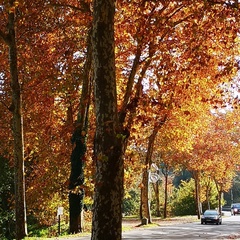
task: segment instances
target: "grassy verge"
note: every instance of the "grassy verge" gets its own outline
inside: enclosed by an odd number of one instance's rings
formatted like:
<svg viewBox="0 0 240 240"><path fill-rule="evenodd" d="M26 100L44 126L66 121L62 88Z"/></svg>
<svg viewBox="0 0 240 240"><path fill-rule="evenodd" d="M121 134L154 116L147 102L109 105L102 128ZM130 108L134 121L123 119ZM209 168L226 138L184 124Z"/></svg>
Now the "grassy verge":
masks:
<svg viewBox="0 0 240 240"><path fill-rule="evenodd" d="M70 237L84 236L90 234L91 230L91 223L89 222L85 222L85 228L83 233L75 234L70 236L68 232L69 228L69 224L62 223L60 227L60 236L58 233L58 224L55 225L50 227L41 228L34 226L36 227L29 228L29 236L24 239L25 240L39 240L37 239L46 240L53 239L55 238L60 239L66 237L70 239L72 238ZM164 219L159 217L153 217L152 222L152 223L145 225L141 225L141 220L136 216L125 216L123 219L123 223L122 230L123 232L128 231L137 227L142 228L148 228L155 227L160 225L169 224L175 224L179 223L190 222L199 221L196 216L192 216L174 217Z"/></svg>

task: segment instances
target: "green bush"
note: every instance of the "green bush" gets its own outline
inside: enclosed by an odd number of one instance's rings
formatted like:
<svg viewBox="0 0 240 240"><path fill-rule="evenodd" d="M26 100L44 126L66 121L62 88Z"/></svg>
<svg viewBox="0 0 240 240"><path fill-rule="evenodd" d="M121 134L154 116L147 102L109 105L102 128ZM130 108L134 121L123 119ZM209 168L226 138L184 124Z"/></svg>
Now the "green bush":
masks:
<svg viewBox="0 0 240 240"><path fill-rule="evenodd" d="M139 214L140 198L140 193L135 190L130 190L127 197L123 199L123 214L128 215L132 215Z"/></svg>
<svg viewBox="0 0 240 240"><path fill-rule="evenodd" d="M196 213L195 192L195 183L194 179L190 179L189 181L182 181L181 185L177 188L176 188L171 202L172 210L173 214L177 216L190 215L195 215ZM202 210L204 211L209 208L214 209L218 207L218 193L215 184L212 182L204 182L204 177L201 182L201 192ZM206 197L207 186L208 186L208 194L209 196L208 203Z"/></svg>
<svg viewBox="0 0 240 240"><path fill-rule="evenodd" d="M172 208L172 213L177 216L191 215L195 215L196 213L195 203L194 196L195 188L193 179L189 180L191 181L182 181L181 186L180 184L179 188L176 188L172 198L171 204Z"/></svg>
<svg viewBox="0 0 240 240"><path fill-rule="evenodd" d="M12 239L14 235L14 226L15 228L14 219L14 210L13 203L12 198L13 200L14 186L14 181L13 170L9 167L8 160L0 156L0 167L1 171L0 180L0 197L1 195L0 202L0 239Z"/></svg>

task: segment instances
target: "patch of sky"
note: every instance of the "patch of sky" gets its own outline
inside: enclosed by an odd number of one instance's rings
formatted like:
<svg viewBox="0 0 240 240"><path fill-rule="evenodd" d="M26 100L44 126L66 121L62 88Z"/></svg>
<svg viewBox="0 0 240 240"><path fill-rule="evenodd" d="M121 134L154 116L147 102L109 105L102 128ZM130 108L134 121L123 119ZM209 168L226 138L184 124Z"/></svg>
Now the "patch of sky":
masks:
<svg viewBox="0 0 240 240"><path fill-rule="evenodd" d="M143 92L146 92L151 89L155 89L158 90L158 88L157 84L150 80L152 79L156 79L156 77L153 71L153 70L150 69L146 71L146 76L143 80L142 82L143 84Z"/></svg>
<svg viewBox="0 0 240 240"><path fill-rule="evenodd" d="M2 72L0 72L0 94L3 94L4 92L4 82L5 74Z"/></svg>
<svg viewBox="0 0 240 240"><path fill-rule="evenodd" d="M5 78L5 74L2 72L0 72L0 83L2 83Z"/></svg>
<svg viewBox="0 0 240 240"><path fill-rule="evenodd" d="M239 103L240 99L240 71L238 71L236 75L232 80L228 82L224 82L219 85L219 87L222 91L222 99L224 103L224 106L220 106L216 109L213 109L211 112L215 114L216 113L224 113L224 114L230 111L233 111L234 107L234 104L236 104L236 99Z"/></svg>
<svg viewBox="0 0 240 240"><path fill-rule="evenodd" d="M66 73L67 67L65 62L58 62L56 65L56 67L62 74L63 75Z"/></svg>
<svg viewBox="0 0 240 240"><path fill-rule="evenodd" d="M76 60L82 58L86 57L85 56L85 53L80 51L76 51L73 55L73 59Z"/></svg>

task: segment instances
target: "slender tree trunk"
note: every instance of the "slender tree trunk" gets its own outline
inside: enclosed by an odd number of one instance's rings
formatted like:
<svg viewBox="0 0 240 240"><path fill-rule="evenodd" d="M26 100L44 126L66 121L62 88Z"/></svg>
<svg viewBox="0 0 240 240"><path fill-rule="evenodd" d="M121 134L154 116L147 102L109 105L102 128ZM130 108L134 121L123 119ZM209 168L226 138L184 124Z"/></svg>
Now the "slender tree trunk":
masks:
<svg viewBox="0 0 240 240"><path fill-rule="evenodd" d="M208 189L206 193L206 197L207 205L208 209L211 209L209 198L209 193Z"/></svg>
<svg viewBox="0 0 240 240"><path fill-rule="evenodd" d="M8 36L9 51L10 71L11 80L12 98L12 104L10 108L13 114L12 123L12 128L14 140L14 154L15 186L15 201L16 223L16 239L23 239L27 235L26 214L25 188L24 167L24 148L23 131L22 110L21 89L18 77L17 56L17 48L15 34L15 16L14 12L9 12L9 23L8 27L9 31ZM10 6L14 6L14 1L10 0Z"/></svg>
<svg viewBox="0 0 240 240"><path fill-rule="evenodd" d="M222 200L221 202L222 198L222 192L223 194L222 187L218 193L218 210L221 215L222 209Z"/></svg>
<svg viewBox="0 0 240 240"><path fill-rule="evenodd" d="M219 183L215 180L217 179L214 179L215 183L218 193L218 209L220 214L222 212L222 208L221 204L222 206L222 200L221 202L222 198L222 192L223 194L222 185L221 184L217 184Z"/></svg>
<svg viewBox="0 0 240 240"><path fill-rule="evenodd" d="M200 198L199 194L200 194L199 177L199 173L197 171L194 173L195 179L195 195L196 211L198 219L200 219L200 213L201 215L200 206Z"/></svg>
<svg viewBox="0 0 240 240"><path fill-rule="evenodd" d="M156 184L156 211L157 217L160 217L161 216L160 209L160 195L158 194L160 194L159 190L159 186L160 184L159 179Z"/></svg>
<svg viewBox="0 0 240 240"><path fill-rule="evenodd" d="M168 170L166 170L165 176L165 180L164 195L164 218L168 217L167 216L167 209L168 195Z"/></svg>
<svg viewBox="0 0 240 240"><path fill-rule="evenodd" d="M141 219L146 218L147 218L149 223L153 222L152 221L150 208L149 191L149 175L150 167L152 163L152 159L153 146L157 132L154 128L153 132L149 138L148 149L145 161L145 167L143 171L142 178L141 198L141 211L140 215Z"/></svg>
<svg viewBox="0 0 240 240"><path fill-rule="evenodd" d="M94 87L96 126L94 153L94 158L96 165L96 176L94 200L93 212L92 233L91 240L104 240L108 239L117 240L121 240L122 224L122 210L123 188L123 151L124 141L127 137L122 130L118 123L117 102L115 66L114 39L114 24L115 4L115 0L95 0L93 6L93 35L92 39L93 53Z"/></svg>
<svg viewBox="0 0 240 240"><path fill-rule="evenodd" d="M210 193L211 191L210 180L208 180L206 191L206 200L208 209L211 209L210 200Z"/></svg>
<svg viewBox="0 0 240 240"><path fill-rule="evenodd" d="M156 216L159 217L160 217L161 213L160 215L160 206L159 191L159 179L157 182L152 184L154 190L156 203Z"/></svg>
<svg viewBox="0 0 240 240"><path fill-rule="evenodd" d="M141 198L140 217L143 218L143 217L148 219L148 222L151 223L152 221L150 209L149 196L149 170L152 163L152 156L154 147L154 143L158 132L159 130L165 122L167 118L167 115L164 115L162 119L155 125L152 133L150 137L149 136L148 148L145 161L145 167L143 171L142 185L141 194Z"/></svg>

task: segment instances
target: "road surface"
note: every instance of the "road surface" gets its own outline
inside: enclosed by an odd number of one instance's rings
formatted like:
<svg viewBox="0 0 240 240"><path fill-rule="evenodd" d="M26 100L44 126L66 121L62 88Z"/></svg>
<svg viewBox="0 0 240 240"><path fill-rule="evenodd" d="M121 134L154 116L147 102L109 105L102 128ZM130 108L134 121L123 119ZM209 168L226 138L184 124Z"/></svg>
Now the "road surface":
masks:
<svg viewBox="0 0 240 240"><path fill-rule="evenodd" d="M148 227L139 227L129 231L123 232L122 237L123 240L142 240L140 239L149 240L153 239L158 240L163 239L167 240L172 239L185 240L190 239L188 240L217 239L240 239L240 215L233 216L227 215L229 216L224 216L223 219L222 225L209 224L205 225L205 224L202 225L199 221L188 223L181 223L151 227L147 226ZM90 236L80 237L72 237L66 238L60 238L58 239L71 240L90 240Z"/></svg>

